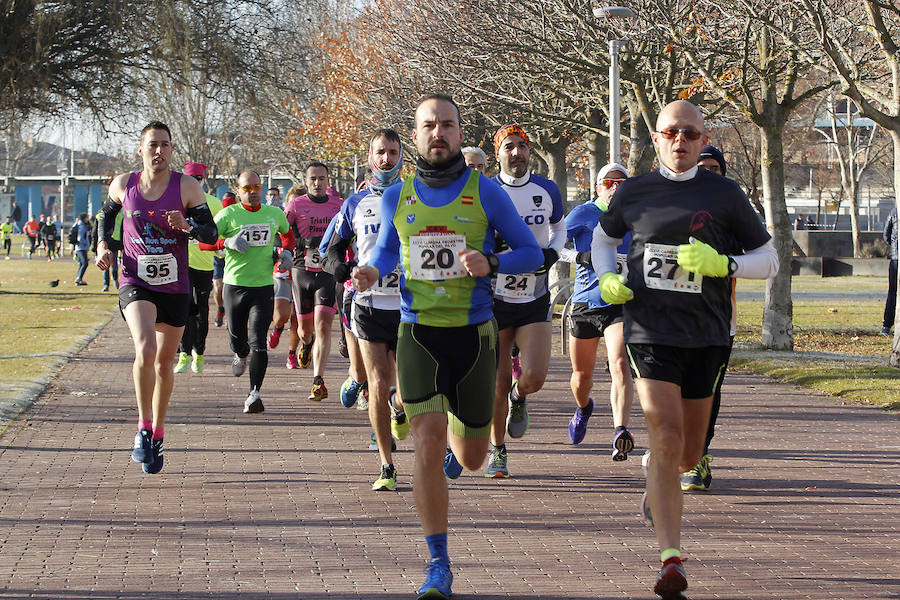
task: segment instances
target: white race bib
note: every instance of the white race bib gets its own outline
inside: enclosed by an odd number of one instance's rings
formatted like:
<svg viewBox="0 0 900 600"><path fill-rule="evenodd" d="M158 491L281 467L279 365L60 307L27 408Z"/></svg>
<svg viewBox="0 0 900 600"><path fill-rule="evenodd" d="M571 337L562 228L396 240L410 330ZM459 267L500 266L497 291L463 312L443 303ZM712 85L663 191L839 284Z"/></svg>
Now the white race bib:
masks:
<svg viewBox="0 0 900 600"><path fill-rule="evenodd" d="M644 247L643 260L644 280L647 288L690 293L702 293L702 276L685 270L677 264L678 245L651 244L647 243Z"/></svg>
<svg viewBox="0 0 900 600"><path fill-rule="evenodd" d="M495 290L496 295L511 298L529 298L533 299L536 285L537 277L533 272L528 273L514 274L497 273L496 277Z"/></svg>
<svg viewBox="0 0 900 600"><path fill-rule="evenodd" d="M240 229L240 235L245 238L250 247L269 246L271 231L269 224L243 224Z"/></svg>
<svg viewBox="0 0 900 600"><path fill-rule="evenodd" d="M315 270L322 271L322 258L317 248L304 248L304 265L307 270Z"/></svg>
<svg viewBox="0 0 900 600"><path fill-rule="evenodd" d="M374 294L389 296L399 296L400 294L401 268L398 266L397 268L378 279L374 286L371 289Z"/></svg>
<svg viewBox="0 0 900 600"><path fill-rule="evenodd" d="M458 253L466 248L465 236L460 234L448 234L431 233L409 236L409 256L410 274L412 279L428 280L432 281L465 277L468 273L459 259Z"/></svg>
<svg viewBox="0 0 900 600"><path fill-rule="evenodd" d="M177 281L178 277L177 261L173 255L168 253L160 255L140 255L137 257L138 269L138 277L145 282L154 286L169 284Z"/></svg>

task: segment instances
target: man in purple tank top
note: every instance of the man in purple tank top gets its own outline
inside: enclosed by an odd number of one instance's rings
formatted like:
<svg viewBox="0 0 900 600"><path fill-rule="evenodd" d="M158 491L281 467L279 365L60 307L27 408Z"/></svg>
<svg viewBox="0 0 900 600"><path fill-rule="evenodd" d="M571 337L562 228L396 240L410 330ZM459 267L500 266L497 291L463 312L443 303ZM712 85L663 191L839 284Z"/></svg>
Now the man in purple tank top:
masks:
<svg viewBox="0 0 900 600"><path fill-rule="evenodd" d="M145 473L159 473L163 466L163 441L165 417L174 382L173 362L189 311L189 302L187 246L189 237L212 244L219 237L201 186L196 180L171 170L170 165L174 148L168 126L154 120L142 130L138 151L142 159L142 172L120 174L110 183L109 196L98 216L97 266L103 271L110 267L112 255L108 247L118 213L125 208L122 224L123 256L119 295L120 309L132 335L135 351L133 374L139 417L132 458L136 462L140 462Z"/></svg>

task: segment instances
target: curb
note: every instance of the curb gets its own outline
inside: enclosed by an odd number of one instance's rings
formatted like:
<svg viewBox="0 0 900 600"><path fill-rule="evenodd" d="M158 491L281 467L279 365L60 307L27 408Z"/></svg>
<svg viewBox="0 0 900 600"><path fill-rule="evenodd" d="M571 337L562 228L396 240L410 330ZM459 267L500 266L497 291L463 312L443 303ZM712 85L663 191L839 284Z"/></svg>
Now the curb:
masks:
<svg viewBox="0 0 900 600"><path fill-rule="evenodd" d="M21 392L18 396L10 400L0 400L0 436L4 433L8 427L20 414L26 410L41 396L52 379L58 375L61 368L74 356L87 347L110 322L116 314L112 313L107 318L97 325L87 334L78 339L74 345L63 353L57 354L58 358L51 365L48 373L36 380L17 386L9 386L15 392Z"/></svg>

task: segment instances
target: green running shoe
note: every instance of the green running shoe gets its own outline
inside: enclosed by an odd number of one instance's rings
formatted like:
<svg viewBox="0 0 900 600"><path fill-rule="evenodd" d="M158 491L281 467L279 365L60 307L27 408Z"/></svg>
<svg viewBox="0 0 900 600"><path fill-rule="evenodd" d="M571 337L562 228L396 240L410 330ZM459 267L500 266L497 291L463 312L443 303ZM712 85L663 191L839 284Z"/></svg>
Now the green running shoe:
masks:
<svg viewBox="0 0 900 600"><path fill-rule="evenodd" d="M393 491L396 489L397 483L396 479L397 473L394 465L382 465L380 477L373 483L372 488L373 491Z"/></svg>
<svg viewBox="0 0 900 600"><path fill-rule="evenodd" d="M193 359L191 365L191 371L194 373L198 373L202 372L205 366L205 363L203 355L192 353Z"/></svg>
<svg viewBox="0 0 900 600"><path fill-rule="evenodd" d="M509 474L507 466L507 453L505 445L498 447L491 445L488 461L488 465L483 476L489 478L508 478Z"/></svg>
<svg viewBox="0 0 900 600"><path fill-rule="evenodd" d="M712 459L709 454L704 454L694 468L682 474L680 478L681 488L684 491L706 491L710 490L712 477L710 464Z"/></svg>
<svg viewBox="0 0 900 600"><path fill-rule="evenodd" d="M178 358L178 359L174 367L174 373L182 373L186 372L191 361L190 359L190 355L184 352L180 352Z"/></svg>

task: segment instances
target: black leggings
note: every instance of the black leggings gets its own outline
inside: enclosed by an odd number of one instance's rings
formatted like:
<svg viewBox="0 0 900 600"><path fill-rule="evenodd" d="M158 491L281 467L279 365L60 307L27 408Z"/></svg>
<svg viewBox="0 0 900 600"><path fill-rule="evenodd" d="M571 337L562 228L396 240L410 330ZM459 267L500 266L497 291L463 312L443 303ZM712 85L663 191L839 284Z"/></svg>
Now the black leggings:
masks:
<svg viewBox="0 0 900 600"><path fill-rule="evenodd" d="M251 389L260 389L264 378L268 360L267 355L267 332L273 316L274 306L274 285L258 287L246 287L224 284L223 293L231 350L242 358L252 353L249 366Z"/></svg>
<svg viewBox="0 0 900 600"><path fill-rule="evenodd" d="M721 403L721 393L722 387L726 373L729 360L734 341L734 337L732 335L723 367L722 374L718 381L714 391L712 408L706 438L704 449L704 454L708 454L710 445L715 433L715 426L719 412Z"/></svg>
<svg viewBox="0 0 900 600"><path fill-rule="evenodd" d="M189 353L194 349L199 356L204 354L208 332L209 299L212 288L212 271L205 271L189 268L189 278L191 294L190 312L179 348L180 352Z"/></svg>

